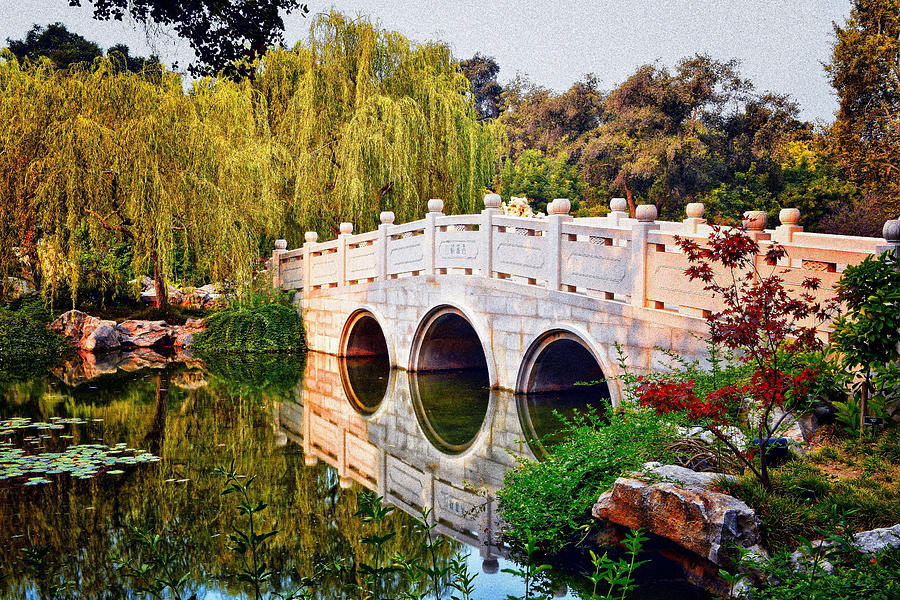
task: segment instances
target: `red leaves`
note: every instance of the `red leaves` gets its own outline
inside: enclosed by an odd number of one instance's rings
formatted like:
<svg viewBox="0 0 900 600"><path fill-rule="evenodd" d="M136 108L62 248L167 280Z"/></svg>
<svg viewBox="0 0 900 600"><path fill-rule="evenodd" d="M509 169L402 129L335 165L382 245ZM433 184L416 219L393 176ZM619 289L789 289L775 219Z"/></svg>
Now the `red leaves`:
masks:
<svg viewBox="0 0 900 600"><path fill-rule="evenodd" d="M640 377L637 392L638 400L642 406L653 407L658 414L666 414L674 412L686 413L692 420L722 422L725 418L729 402L734 398L734 388L730 387L721 389L708 395L703 401L696 395L694 381L651 380Z"/></svg>

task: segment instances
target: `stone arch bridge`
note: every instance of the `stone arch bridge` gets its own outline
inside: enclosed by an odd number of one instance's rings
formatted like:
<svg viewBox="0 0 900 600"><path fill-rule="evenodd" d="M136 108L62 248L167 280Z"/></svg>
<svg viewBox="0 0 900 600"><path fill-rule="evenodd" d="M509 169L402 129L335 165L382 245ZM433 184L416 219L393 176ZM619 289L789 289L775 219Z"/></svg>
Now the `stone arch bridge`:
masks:
<svg viewBox="0 0 900 600"><path fill-rule="evenodd" d="M721 308L718 300L682 274L689 263L674 241L677 235L704 242L712 230L703 218L703 204L690 204L683 222L658 221L655 206L638 206L635 220L627 216L624 199L613 199L606 217L572 218L568 199L553 200L545 218L512 217L501 213L499 196L490 194L481 214L443 215L443 201L431 199L425 219L397 225L391 212L381 213L381 225L374 231L354 235L351 223L341 223L338 239L318 243L315 232L308 232L303 247L288 251L283 240L278 241L271 262L275 285L298 293L310 350L341 356L388 355L391 365L410 371L482 369L488 386L526 393L566 390L578 382L604 380L614 404L622 395L617 379L623 364L637 372L647 372L669 362L664 351L672 351L689 360L705 358L706 315ZM804 233L797 209L784 209L778 227L766 229L765 212L748 213L747 230L760 243L760 262L769 244L779 242L789 255L777 266L789 286L812 274L821 278L820 297L829 296L843 269L888 246L885 239ZM618 357L617 346L624 352L624 363Z"/></svg>

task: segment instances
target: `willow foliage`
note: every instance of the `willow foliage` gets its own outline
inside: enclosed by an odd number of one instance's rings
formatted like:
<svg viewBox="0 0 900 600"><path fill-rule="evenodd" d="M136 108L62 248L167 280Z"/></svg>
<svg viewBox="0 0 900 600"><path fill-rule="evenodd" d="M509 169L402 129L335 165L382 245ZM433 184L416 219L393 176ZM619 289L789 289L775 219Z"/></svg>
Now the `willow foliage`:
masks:
<svg viewBox="0 0 900 600"><path fill-rule="evenodd" d="M8 53L0 60L0 181L3 268L8 270L15 257L7 256L14 245L28 249L28 236L44 233L38 248L46 288L55 289L63 283L76 291L80 276L78 257L87 243L102 250L120 238L133 244L133 273L159 272L161 278L170 276L177 245L193 250L201 268L216 280L247 280L260 235L273 231L281 215L277 172L291 161L269 136L265 107L247 83L235 83L224 79L199 81L187 94L178 75L158 70L137 75L126 72L114 61L104 59L65 71L56 71L46 62L18 62ZM86 223L91 235L74 235Z"/></svg>
<svg viewBox="0 0 900 600"><path fill-rule="evenodd" d="M447 46L434 43L414 44L398 33L386 31L364 18L351 19L335 12L317 17L308 40L289 50L269 51L260 63L254 83L269 107L269 126L275 139L293 155L295 171L288 192L288 211L298 228L290 234L296 244L302 230L316 230L326 238L335 234L341 221L352 221L359 232L376 227L380 210L392 210L400 222L422 218L429 198L444 198L446 212L474 212L476 200L492 177L498 139L496 129L478 123L469 84L456 65Z"/></svg>

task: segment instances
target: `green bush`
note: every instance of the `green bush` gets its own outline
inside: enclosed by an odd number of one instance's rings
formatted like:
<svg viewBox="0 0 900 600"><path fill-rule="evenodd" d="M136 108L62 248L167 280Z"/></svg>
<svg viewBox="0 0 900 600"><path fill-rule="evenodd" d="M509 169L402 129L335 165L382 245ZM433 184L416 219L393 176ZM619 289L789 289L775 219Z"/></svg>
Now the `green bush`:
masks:
<svg viewBox="0 0 900 600"><path fill-rule="evenodd" d="M566 544L580 537L579 530L592 522L591 510L599 495L610 488L615 479L624 473L639 470L644 463L651 460L668 461L673 457L667 448L677 435L672 426L653 412L630 407L623 411L612 413L607 420L595 414L581 415L566 423L564 441L550 448L550 455L543 461L525 460L505 474L503 487L498 493L500 511L507 525L503 535L515 546L524 547L530 533L535 537L539 547L546 552L557 552Z"/></svg>
<svg viewBox="0 0 900 600"><path fill-rule="evenodd" d="M280 304L262 304L264 305L226 309L215 314L206 319L207 328L195 337L193 348L205 352L257 352L302 351L306 349L302 321L295 308Z"/></svg>
<svg viewBox="0 0 900 600"><path fill-rule="evenodd" d="M0 382L25 379L46 369L56 363L67 348L65 340L48 328L50 315L39 298L29 298L10 304L0 304Z"/></svg>
<svg viewBox="0 0 900 600"><path fill-rule="evenodd" d="M753 600L854 600L858 599L877 600L893 600L900 597L900 580L896 577L900 569L900 547L873 554L864 554L853 551L841 552L841 560L832 573L810 568L799 570L789 563L786 555L782 555L765 568L773 583L752 591Z"/></svg>

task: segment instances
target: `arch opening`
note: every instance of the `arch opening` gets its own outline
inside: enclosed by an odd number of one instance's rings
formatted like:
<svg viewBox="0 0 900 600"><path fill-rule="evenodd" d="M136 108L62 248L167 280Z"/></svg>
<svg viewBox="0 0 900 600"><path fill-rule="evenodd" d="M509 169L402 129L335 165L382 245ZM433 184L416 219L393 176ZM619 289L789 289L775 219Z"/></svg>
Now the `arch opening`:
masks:
<svg viewBox="0 0 900 600"><path fill-rule="evenodd" d="M414 359L413 370L421 372L458 371L470 371L482 373L486 383L488 379L488 366L483 346L473 326L460 312L454 309L448 309L435 315L424 324Z"/></svg>
<svg viewBox="0 0 900 600"><path fill-rule="evenodd" d="M577 335L569 331L557 330L546 334L534 343L526 354L521 370L518 385L517 410L526 440L537 457L546 456L545 443L560 443L564 438L564 424L557 414L569 420L580 414L593 411L604 419L609 417L607 412L611 396L603 369L589 346Z"/></svg>
<svg viewBox="0 0 900 600"><path fill-rule="evenodd" d="M606 398L610 397L605 375L598 361L590 349L580 338L569 332L555 332L536 343L526 357L523 374L520 380L519 391L529 394L554 393L590 390L593 394L600 393Z"/></svg>
<svg viewBox="0 0 900 600"><path fill-rule="evenodd" d="M360 312L348 322L346 332L344 346L342 354L348 357L365 357L388 356L388 348L386 338L380 325L373 315L367 312Z"/></svg>
<svg viewBox="0 0 900 600"><path fill-rule="evenodd" d="M373 414L380 405L387 391L390 373L390 358L386 337L377 319L367 310L359 310L350 317L345 326L342 338L340 365L341 379L344 391L351 405L361 414Z"/></svg>
<svg viewBox="0 0 900 600"><path fill-rule="evenodd" d="M472 445L482 430L489 411L491 393L478 371L469 369L451 372L437 372L409 373L409 379L413 405L420 428L431 445L443 453L453 455L462 453Z"/></svg>

